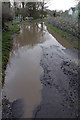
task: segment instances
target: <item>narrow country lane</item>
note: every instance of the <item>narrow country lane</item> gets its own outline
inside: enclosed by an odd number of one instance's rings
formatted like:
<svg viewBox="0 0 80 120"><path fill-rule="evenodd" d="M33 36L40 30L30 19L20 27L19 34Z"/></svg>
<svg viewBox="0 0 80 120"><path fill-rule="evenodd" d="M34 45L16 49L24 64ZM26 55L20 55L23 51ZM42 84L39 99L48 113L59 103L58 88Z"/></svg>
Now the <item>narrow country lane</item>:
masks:
<svg viewBox="0 0 80 120"><path fill-rule="evenodd" d="M5 80L4 86L2 91L3 95L3 118L58 118L74 118L78 117L78 68L79 70L78 61L78 51L75 49L71 48L67 48L67 49L63 46L51 35L47 29L47 28L44 23L29 23L25 25L23 24L20 25L20 33L19 35L15 34L13 36L13 47L11 52L10 53L10 57L9 62L7 66Z"/></svg>

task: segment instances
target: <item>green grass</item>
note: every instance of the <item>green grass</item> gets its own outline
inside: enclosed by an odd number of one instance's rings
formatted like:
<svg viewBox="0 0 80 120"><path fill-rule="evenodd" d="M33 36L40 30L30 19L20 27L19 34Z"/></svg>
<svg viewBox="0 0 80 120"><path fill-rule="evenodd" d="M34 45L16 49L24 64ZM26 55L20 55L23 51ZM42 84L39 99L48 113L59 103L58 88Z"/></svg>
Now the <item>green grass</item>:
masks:
<svg viewBox="0 0 80 120"><path fill-rule="evenodd" d="M20 28L17 24L13 22L13 25L9 26L7 30L8 31L3 32L2 35L2 84L4 82L5 72L6 66L8 62L10 50L11 50L13 44L12 39L12 34L15 33L19 33L17 32L21 29Z"/></svg>
<svg viewBox="0 0 80 120"><path fill-rule="evenodd" d="M21 22L18 20L13 20L13 24L15 25Z"/></svg>
<svg viewBox="0 0 80 120"><path fill-rule="evenodd" d="M62 30L51 25L52 24L45 23L47 27L51 29L53 31L58 34L63 38L69 42L69 43L73 45L74 48L78 48L78 38L66 32L62 31Z"/></svg>
<svg viewBox="0 0 80 120"><path fill-rule="evenodd" d="M32 23L36 23L37 21L37 23L42 21L46 21L46 18L42 18L44 19L40 19L28 20L24 20L20 22L25 25L25 24L29 24L31 22Z"/></svg>
<svg viewBox="0 0 80 120"><path fill-rule="evenodd" d="M31 22L35 23L36 22L45 21L47 19L45 18L41 19L39 19L31 20Z"/></svg>

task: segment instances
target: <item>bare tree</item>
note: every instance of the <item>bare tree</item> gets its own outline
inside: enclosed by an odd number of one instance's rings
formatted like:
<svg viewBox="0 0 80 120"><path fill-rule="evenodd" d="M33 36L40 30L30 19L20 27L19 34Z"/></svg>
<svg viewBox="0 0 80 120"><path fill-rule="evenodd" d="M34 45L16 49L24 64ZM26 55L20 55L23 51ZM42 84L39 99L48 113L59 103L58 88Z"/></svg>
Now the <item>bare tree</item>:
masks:
<svg viewBox="0 0 80 120"><path fill-rule="evenodd" d="M30 17L34 17L32 18L36 19L40 17L42 18L46 15L46 11L47 5L49 2L49 0L41 0L41 2L26 2L26 0L23 1L25 2L22 2L18 3L20 2L16 3L14 1L15 15L16 16L20 15L24 18L23 19L27 16ZM19 3L20 5L23 7L19 7Z"/></svg>
<svg viewBox="0 0 80 120"><path fill-rule="evenodd" d="M44 14L46 10L47 7L48 9L48 6L47 5L51 2L48 0L42 0L41 5L41 9L42 19L44 16Z"/></svg>

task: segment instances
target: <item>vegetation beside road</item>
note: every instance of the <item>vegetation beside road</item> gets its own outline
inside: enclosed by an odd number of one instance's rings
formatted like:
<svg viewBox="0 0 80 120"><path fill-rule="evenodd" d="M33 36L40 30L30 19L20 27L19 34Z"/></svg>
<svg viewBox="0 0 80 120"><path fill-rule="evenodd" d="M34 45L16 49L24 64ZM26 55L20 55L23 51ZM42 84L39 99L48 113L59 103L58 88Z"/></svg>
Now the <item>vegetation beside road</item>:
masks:
<svg viewBox="0 0 80 120"><path fill-rule="evenodd" d="M54 26L55 27L56 27L68 33L72 34L72 35L77 37L80 38L80 35L78 29L78 18L74 19L70 16L71 17L67 16L69 17L65 16L66 17L59 16L61 17L51 17L47 19L47 23L48 23Z"/></svg>
<svg viewBox="0 0 80 120"><path fill-rule="evenodd" d="M45 22L47 18L43 18L41 19L36 19L32 20L33 23L37 22L41 22L41 21Z"/></svg>
<svg viewBox="0 0 80 120"><path fill-rule="evenodd" d="M13 44L12 41L12 34L17 33L19 33L17 32L21 29L20 28L16 22L14 20L11 26L10 24L7 29L7 30L2 33L2 84L4 82L5 72L6 66L8 62L10 50L11 50Z"/></svg>
<svg viewBox="0 0 80 120"><path fill-rule="evenodd" d="M58 34L63 38L69 42L74 48L78 48L79 47L78 44L78 38L62 30L58 28L53 26L54 25L48 24L47 22L45 23L47 27L53 31Z"/></svg>

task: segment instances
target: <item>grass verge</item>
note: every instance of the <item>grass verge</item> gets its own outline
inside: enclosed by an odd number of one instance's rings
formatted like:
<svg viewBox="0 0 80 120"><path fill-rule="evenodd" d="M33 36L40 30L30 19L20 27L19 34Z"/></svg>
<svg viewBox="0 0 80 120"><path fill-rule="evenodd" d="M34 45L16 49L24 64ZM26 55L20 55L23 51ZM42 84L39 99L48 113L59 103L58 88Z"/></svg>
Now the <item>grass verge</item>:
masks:
<svg viewBox="0 0 80 120"><path fill-rule="evenodd" d="M51 25L52 24L45 23L46 26L53 31L58 34L63 38L69 42L73 47L78 49L78 38L66 32L65 32L58 28Z"/></svg>
<svg viewBox="0 0 80 120"><path fill-rule="evenodd" d="M34 23L37 22L46 21L47 18L42 18L44 19L38 19L32 20L30 21Z"/></svg>
<svg viewBox="0 0 80 120"><path fill-rule="evenodd" d="M12 34L17 33L19 33L17 32L21 29L20 28L17 24L17 23L12 22L14 23L11 25L10 24L7 30L8 31L3 32L2 35L2 85L4 83L5 71L7 63L8 63L9 55L11 49L13 44L12 39Z"/></svg>

